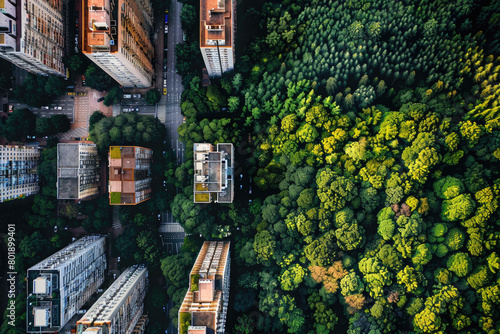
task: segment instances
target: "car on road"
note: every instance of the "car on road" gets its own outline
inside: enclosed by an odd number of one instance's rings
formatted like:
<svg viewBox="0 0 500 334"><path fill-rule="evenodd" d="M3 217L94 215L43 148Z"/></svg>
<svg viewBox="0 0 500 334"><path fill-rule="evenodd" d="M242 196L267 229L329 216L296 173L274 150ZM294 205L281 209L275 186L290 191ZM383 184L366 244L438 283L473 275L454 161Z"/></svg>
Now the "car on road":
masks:
<svg viewBox="0 0 500 334"><path fill-rule="evenodd" d="M102 97L98 99L97 98L97 102L100 102L104 100L105 98L106 97Z"/></svg>
<svg viewBox="0 0 500 334"><path fill-rule="evenodd" d="M64 109L60 106L57 106L53 108L56 110L60 110Z"/></svg>
<svg viewBox="0 0 500 334"><path fill-rule="evenodd" d="M42 106L41 109L46 110L50 109L49 108L49 106Z"/></svg>

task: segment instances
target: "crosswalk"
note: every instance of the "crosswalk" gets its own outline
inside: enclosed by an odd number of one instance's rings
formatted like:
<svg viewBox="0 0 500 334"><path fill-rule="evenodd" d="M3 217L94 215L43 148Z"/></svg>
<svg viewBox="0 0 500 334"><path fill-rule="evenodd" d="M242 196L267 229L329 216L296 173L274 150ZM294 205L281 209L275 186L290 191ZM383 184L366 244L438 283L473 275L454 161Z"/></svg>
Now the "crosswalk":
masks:
<svg viewBox="0 0 500 334"><path fill-rule="evenodd" d="M113 225L112 223L113 229L121 229L122 227L122 225L119 219L119 209L121 209L117 206L114 206L113 209L112 215L113 221Z"/></svg>

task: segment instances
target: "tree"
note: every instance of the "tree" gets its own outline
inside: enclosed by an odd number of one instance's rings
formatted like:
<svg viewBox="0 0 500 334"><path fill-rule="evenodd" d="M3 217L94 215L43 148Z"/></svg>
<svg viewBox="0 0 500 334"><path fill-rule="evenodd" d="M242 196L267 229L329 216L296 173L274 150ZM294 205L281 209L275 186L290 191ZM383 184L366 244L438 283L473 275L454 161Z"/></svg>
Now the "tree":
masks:
<svg viewBox="0 0 500 334"><path fill-rule="evenodd" d="M182 29L188 33L192 30L196 20L196 11L194 6L188 3L185 3L182 8L180 16L181 23Z"/></svg>
<svg viewBox="0 0 500 334"><path fill-rule="evenodd" d="M34 114L28 109L17 109L12 113L10 114L7 120L4 128L4 132L5 138L9 141L19 141L25 139L29 135L33 135L35 132L36 122L36 118Z"/></svg>
<svg viewBox="0 0 500 334"><path fill-rule="evenodd" d="M116 84L114 80L105 72L94 64L90 64L86 71L84 75L86 80L86 84L90 87L99 91L104 91L109 90Z"/></svg>
<svg viewBox="0 0 500 334"><path fill-rule="evenodd" d="M123 94L123 90L119 87L115 86L110 89L103 102L104 106L110 106L114 104L119 104L122 99Z"/></svg>
<svg viewBox="0 0 500 334"><path fill-rule="evenodd" d="M53 135L54 131L53 124L50 118L36 118L36 122L35 131L37 136L46 136Z"/></svg>
<svg viewBox="0 0 500 334"><path fill-rule="evenodd" d="M280 280L281 288L285 291L290 291L295 290L298 286L303 280L305 273L303 267L298 264L294 264L286 269L280 276Z"/></svg>
<svg viewBox="0 0 500 334"><path fill-rule="evenodd" d="M434 186L434 191L438 197L448 200L453 198L461 194L464 190L464 186L462 182L458 179L450 176L446 176L446 177L439 180L434 183L433 188Z"/></svg>
<svg viewBox="0 0 500 334"><path fill-rule="evenodd" d="M364 291L364 285L363 283L359 277L355 272L356 271L351 270L346 276L344 276L340 282L341 292L343 296L347 296L354 295L361 293Z"/></svg>
<svg viewBox="0 0 500 334"><path fill-rule="evenodd" d="M68 67L73 71L78 71L83 63L83 62L80 55L79 54L75 54L71 56L68 61Z"/></svg>
<svg viewBox="0 0 500 334"><path fill-rule="evenodd" d="M63 133L69 130L70 126L69 118L65 115L61 115L57 114L59 115L52 115L51 120L53 127L55 133Z"/></svg>
<svg viewBox="0 0 500 334"><path fill-rule="evenodd" d="M45 93L51 98L58 97L56 96L64 95L66 91L66 83L64 79L58 76L49 76L45 84L44 89Z"/></svg>
<svg viewBox="0 0 500 334"><path fill-rule="evenodd" d="M97 123L104 118L106 118L106 117L102 112L97 110L93 112L89 119L89 131L91 132L94 128L95 124Z"/></svg>
<svg viewBox="0 0 500 334"><path fill-rule="evenodd" d="M459 252L450 256L447 262L447 266L449 270L453 272L459 277L464 277L471 271L472 267L471 259L467 253Z"/></svg>
<svg viewBox="0 0 500 334"><path fill-rule="evenodd" d="M254 246L254 250L258 257L261 261L265 261L269 260L272 256L274 252L276 246L276 242L271 234L266 230L259 232L255 237Z"/></svg>
<svg viewBox="0 0 500 334"><path fill-rule="evenodd" d="M454 221L464 219L468 217L473 212L475 208L475 204L470 195L471 194L462 194L449 200L444 200L442 204L441 213L441 218L445 221Z"/></svg>
<svg viewBox="0 0 500 334"><path fill-rule="evenodd" d="M159 102L161 98L161 94L158 89L152 89L148 91L147 91L145 95L145 99L148 104L155 104Z"/></svg>

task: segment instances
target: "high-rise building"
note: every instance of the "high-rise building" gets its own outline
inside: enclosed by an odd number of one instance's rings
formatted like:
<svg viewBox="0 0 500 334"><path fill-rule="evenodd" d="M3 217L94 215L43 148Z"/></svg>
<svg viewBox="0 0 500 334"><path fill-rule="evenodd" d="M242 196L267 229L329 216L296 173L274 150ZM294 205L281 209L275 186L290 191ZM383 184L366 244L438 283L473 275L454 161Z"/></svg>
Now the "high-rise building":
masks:
<svg viewBox="0 0 500 334"><path fill-rule="evenodd" d="M109 154L109 197L111 205L135 205L151 198L151 166L153 150L136 146L111 146Z"/></svg>
<svg viewBox="0 0 500 334"><path fill-rule="evenodd" d="M233 165L234 163L234 148L232 144L224 143L219 143L216 147L207 143L195 143L193 147L194 161L194 203L209 203L213 201L217 203L232 203L234 195Z"/></svg>
<svg viewBox="0 0 500 334"><path fill-rule="evenodd" d="M64 30L62 11L62 0L1 0L0 5L0 57L1 57L30 72L41 75L54 75L65 76L66 72L63 64Z"/></svg>
<svg viewBox="0 0 500 334"><path fill-rule="evenodd" d="M106 268L106 238L102 236L85 236L27 270L27 333L54 333L59 331L89 299L97 290L104 280L104 272Z"/></svg>
<svg viewBox="0 0 500 334"><path fill-rule="evenodd" d="M57 199L81 199L98 194L101 178L100 160L96 145L92 143L81 143L59 143L57 147L57 163L58 167L57 182Z"/></svg>
<svg viewBox="0 0 500 334"><path fill-rule="evenodd" d="M151 87L154 73L154 66L152 62L154 55L154 49L151 39L153 21L152 6L150 0L82 0L82 7L82 52L120 84L125 87Z"/></svg>
<svg viewBox="0 0 500 334"><path fill-rule="evenodd" d="M134 265L123 272L117 279L92 306L77 323L77 334L132 334L137 329L139 334L144 333L146 319L142 315L144 304L144 300L148 286L148 272L145 265Z"/></svg>
<svg viewBox="0 0 500 334"><path fill-rule="evenodd" d="M40 149L37 147L32 147L9 145L6 146L0 145L0 203L9 200L38 193L39 191L37 167L39 162L40 154Z"/></svg>
<svg viewBox="0 0 500 334"><path fill-rule="evenodd" d="M209 76L214 77L221 76L224 72L232 70L234 66L235 23L236 7L236 0L200 0L200 48Z"/></svg>
<svg viewBox="0 0 500 334"><path fill-rule="evenodd" d="M206 241L203 245L190 274L190 281L189 288L179 310L178 322L179 333L196 334L224 334L229 296L230 280L230 242L226 241Z"/></svg>

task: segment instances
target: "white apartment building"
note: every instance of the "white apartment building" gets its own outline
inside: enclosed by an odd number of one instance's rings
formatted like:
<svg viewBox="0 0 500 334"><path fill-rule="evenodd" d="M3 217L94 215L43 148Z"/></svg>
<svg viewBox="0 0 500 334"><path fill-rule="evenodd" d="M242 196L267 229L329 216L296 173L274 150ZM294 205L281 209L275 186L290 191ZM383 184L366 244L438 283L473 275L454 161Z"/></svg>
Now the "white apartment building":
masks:
<svg viewBox="0 0 500 334"><path fill-rule="evenodd" d="M82 7L82 52L120 84L124 87L151 87L154 73L154 66L152 62L154 55L154 49L151 39L153 19L151 2L147 0L119 0L115 1L107 0L82 0Z"/></svg>
<svg viewBox="0 0 500 334"><path fill-rule="evenodd" d="M100 333L113 334L129 334L134 333L137 324L142 315L144 304L144 300L148 286L148 274L147 267L143 264L130 267L121 274L117 279L92 306L77 323L77 334L96 334ZM138 332L145 330L142 325Z"/></svg>
<svg viewBox="0 0 500 334"><path fill-rule="evenodd" d="M236 10L235 11L236 2L233 0L200 0L200 48L209 76L214 77L221 76L224 72L232 70L234 66L235 20Z"/></svg>
<svg viewBox="0 0 500 334"><path fill-rule="evenodd" d="M33 147L10 145L6 146L0 145L0 202L1 202L35 194L39 192L37 167L39 162L40 154L40 149L37 147Z"/></svg>
<svg viewBox="0 0 500 334"><path fill-rule="evenodd" d="M30 72L40 75L52 75L65 76L66 72L63 64L64 30L62 12L62 2L57 0L1 0L0 5L0 57L1 57Z"/></svg>
<svg viewBox="0 0 500 334"><path fill-rule="evenodd" d="M57 147L57 163L58 167L57 182L57 199L83 199L98 194L101 180L100 158L95 144L88 142L82 142L78 143L59 143Z"/></svg>
<svg viewBox="0 0 500 334"><path fill-rule="evenodd" d="M97 290L104 281L104 272L106 268L106 238L102 236L85 236L27 270L27 312L26 317L28 333L54 333L59 331L89 299Z"/></svg>

